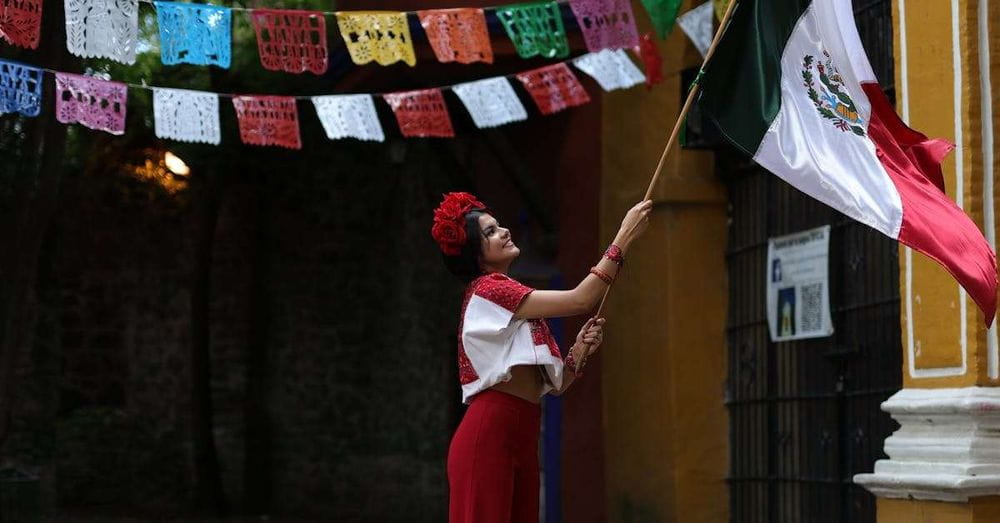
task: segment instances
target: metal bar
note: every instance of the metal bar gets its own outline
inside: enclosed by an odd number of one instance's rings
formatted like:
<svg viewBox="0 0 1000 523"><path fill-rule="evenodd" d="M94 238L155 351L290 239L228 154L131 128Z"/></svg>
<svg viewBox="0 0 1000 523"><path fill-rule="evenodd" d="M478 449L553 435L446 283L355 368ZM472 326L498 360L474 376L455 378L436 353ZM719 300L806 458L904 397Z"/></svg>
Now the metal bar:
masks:
<svg viewBox="0 0 1000 523"><path fill-rule="evenodd" d="M784 482L787 483L811 483L835 485L853 485L852 479L820 478L777 476L726 476L725 481L729 483L765 482L776 483Z"/></svg>
<svg viewBox="0 0 1000 523"><path fill-rule="evenodd" d="M729 406L752 405L770 403L836 399L841 396L848 398L859 398L877 396L885 396L886 398L899 391L898 387L894 388L862 389L835 393L817 394L786 396L764 397L725 400L724 405Z"/></svg>
<svg viewBox="0 0 1000 523"><path fill-rule="evenodd" d="M767 237L762 240L757 242L728 249L725 252L726 257L748 251L765 247L768 245L770 237ZM866 227L862 224L846 217L843 219L834 221L830 224L831 228L831 231L844 228L851 226Z"/></svg>
<svg viewBox="0 0 1000 523"><path fill-rule="evenodd" d="M896 297L844 306L833 307L830 314L838 314L855 311L867 308L872 308L901 302L897 295ZM767 321L766 316L765 318L755 319L734 324L727 325L726 331L730 332L760 325L766 325Z"/></svg>
<svg viewBox="0 0 1000 523"><path fill-rule="evenodd" d="M869 308L899 303L901 301L898 295L893 297L879 300L872 301L849 305L834 307L832 307L831 313L835 314L854 311L861 309Z"/></svg>
<svg viewBox="0 0 1000 523"><path fill-rule="evenodd" d="M744 322L733 324L726 327L726 331L730 332L760 325L767 325L767 318L762 319L755 319Z"/></svg>

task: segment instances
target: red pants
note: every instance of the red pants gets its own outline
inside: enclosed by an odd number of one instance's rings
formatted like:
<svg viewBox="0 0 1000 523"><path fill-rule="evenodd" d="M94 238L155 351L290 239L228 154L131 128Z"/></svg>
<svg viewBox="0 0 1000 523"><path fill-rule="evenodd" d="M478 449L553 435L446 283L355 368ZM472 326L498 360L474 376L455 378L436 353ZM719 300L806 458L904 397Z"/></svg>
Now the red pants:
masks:
<svg viewBox="0 0 1000 523"><path fill-rule="evenodd" d="M509 394L488 389L474 397L451 442L448 457L448 475L450 490L450 523L537 523L539 516L539 484L538 443L540 427L540 406Z"/></svg>

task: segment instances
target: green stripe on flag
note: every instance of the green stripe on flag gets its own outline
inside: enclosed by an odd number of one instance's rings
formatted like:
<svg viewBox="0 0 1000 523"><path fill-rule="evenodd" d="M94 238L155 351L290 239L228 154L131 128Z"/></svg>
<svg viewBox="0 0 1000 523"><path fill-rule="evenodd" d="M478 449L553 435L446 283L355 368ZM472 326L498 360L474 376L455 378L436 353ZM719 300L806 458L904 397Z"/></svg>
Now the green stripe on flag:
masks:
<svg viewBox="0 0 1000 523"><path fill-rule="evenodd" d="M802 15L812 2L808 0L739 0L726 31L705 71L700 102L704 114L716 124L724 136L749 155L753 156L770 125L780 110L781 96L781 59L787 41Z"/></svg>

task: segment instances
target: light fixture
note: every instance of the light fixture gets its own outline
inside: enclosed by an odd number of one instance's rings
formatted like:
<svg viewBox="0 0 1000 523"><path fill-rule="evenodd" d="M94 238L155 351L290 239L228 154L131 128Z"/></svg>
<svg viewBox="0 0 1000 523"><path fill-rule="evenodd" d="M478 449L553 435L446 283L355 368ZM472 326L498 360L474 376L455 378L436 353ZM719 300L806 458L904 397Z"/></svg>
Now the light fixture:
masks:
<svg viewBox="0 0 1000 523"><path fill-rule="evenodd" d="M183 160L168 150L164 155L164 162L167 168L174 174L178 176L186 176L190 174L190 168Z"/></svg>

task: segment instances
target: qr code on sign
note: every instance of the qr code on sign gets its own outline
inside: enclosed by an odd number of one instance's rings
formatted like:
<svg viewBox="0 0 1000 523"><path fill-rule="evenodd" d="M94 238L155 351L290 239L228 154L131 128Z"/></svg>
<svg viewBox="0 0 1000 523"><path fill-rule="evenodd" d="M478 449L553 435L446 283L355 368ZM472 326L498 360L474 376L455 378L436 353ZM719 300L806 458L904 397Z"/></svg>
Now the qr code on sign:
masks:
<svg viewBox="0 0 1000 523"><path fill-rule="evenodd" d="M800 290L802 303L801 310L801 332L819 331L822 326L823 283L812 283L814 284L803 285Z"/></svg>

